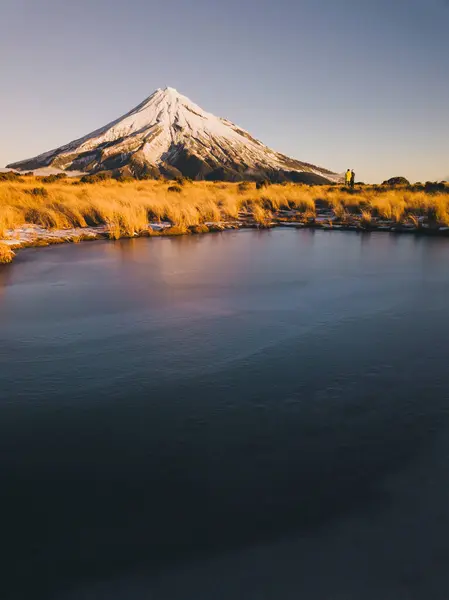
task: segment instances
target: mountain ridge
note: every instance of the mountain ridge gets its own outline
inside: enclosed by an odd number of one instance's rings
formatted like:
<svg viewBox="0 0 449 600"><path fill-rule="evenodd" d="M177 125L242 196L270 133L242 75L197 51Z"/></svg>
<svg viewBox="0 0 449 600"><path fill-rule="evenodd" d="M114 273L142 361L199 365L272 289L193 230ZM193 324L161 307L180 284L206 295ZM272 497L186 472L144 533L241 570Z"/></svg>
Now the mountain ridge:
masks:
<svg viewBox="0 0 449 600"><path fill-rule="evenodd" d="M193 179L226 180L232 181L266 179L274 181L303 181L307 183L325 183L340 181L340 176L327 169L294 159L270 149L245 130L230 121L207 112L171 87L160 88L126 114L82 137L30 159L9 164L9 169L28 170L49 167L93 173L101 171L112 171L135 177L189 177Z"/></svg>

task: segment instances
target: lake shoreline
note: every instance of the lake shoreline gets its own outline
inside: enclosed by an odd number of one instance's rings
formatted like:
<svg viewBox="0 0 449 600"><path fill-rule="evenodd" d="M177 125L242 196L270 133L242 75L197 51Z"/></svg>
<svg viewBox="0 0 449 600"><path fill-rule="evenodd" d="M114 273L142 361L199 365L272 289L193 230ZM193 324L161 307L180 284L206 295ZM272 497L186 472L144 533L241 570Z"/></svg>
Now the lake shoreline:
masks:
<svg viewBox="0 0 449 600"><path fill-rule="evenodd" d="M286 227L364 232L375 231L437 236L449 235L449 183L435 183L395 186L388 185L374 186L359 184L353 189L337 185L311 186L300 184L269 184L265 182L243 182L237 183L152 180L106 181L91 183L78 179L10 175L0 182L0 263L12 261L14 249L59 243L108 238L115 239L143 236L197 234L230 229Z"/></svg>
<svg viewBox="0 0 449 600"><path fill-rule="evenodd" d="M366 233L385 233L404 234L429 237L449 237L449 227L409 226L402 224L384 223L380 224L372 223L363 225L359 222L343 223L339 221L322 218L308 221L277 219L265 224L258 223L250 219L240 219L236 221L229 221L217 222L183 228L167 223L148 223L148 229L136 232L132 235L121 235L117 237L113 237L108 227L104 226L55 230L46 229L32 224L26 224L22 227L9 232L9 236L0 240L0 247L6 248L5 255L0 252L0 265L11 263L19 249L47 247L52 245L104 240L115 241L119 239L133 239L147 237L174 237L250 229L269 230L281 228L298 229L317 231ZM1 259L6 256L6 260Z"/></svg>

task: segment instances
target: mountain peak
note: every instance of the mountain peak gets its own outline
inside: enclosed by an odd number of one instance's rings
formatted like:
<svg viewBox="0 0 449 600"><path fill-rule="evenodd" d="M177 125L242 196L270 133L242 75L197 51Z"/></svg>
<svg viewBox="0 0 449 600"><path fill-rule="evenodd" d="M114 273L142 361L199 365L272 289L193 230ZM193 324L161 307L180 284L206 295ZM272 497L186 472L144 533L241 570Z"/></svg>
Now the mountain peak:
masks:
<svg viewBox="0 0 449 600"><path fill-rule="evenodd" d="M270 149L254 138L246 131L226 120L206 112L172 87L159 89L130 112L101 128L64 146L31 159L8 166L20 170L30 170L48 166L91 173L102 171L117 171L136 176L185 176L197 179L226 179L235 180L269 178L276 181L289 180L317 183L325 183L331 180L338 181L340 177L330 171L289 158Z"/></svg>

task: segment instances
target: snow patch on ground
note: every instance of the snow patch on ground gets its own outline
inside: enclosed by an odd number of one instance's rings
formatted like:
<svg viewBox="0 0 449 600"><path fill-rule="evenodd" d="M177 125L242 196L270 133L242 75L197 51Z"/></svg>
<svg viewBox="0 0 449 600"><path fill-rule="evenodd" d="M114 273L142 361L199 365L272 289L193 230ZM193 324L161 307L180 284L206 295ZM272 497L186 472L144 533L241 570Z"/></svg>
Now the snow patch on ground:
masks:
<svg viewBox="0 0 449 600"><path fill-rule="evenodd" d="M6 230L4 238L0 238L0 243L16 248L35 244L39 242L46 242L51 243L77 241L81 239L94 239L108 236L110 226L106 225L91 227L80 227L64 229L56 229L50 230L34 224L25 224L17 228ZM169 222L148 223L148 229L155 231L162 231L172 226Z"/></svg>
<svg viewBox="0 0 449 600"><path fill-rule="evenodd" d="M71 241L81 238L95 238L101 235L107 234L108 228L107 226L61 229L50 230L34 224L25 224L23 226L7 230L4 239L0 239L0 243L14 247L18 247L26 245L30 245L40 240L44 241L53 242L62 240L67 241Z"/></svg>

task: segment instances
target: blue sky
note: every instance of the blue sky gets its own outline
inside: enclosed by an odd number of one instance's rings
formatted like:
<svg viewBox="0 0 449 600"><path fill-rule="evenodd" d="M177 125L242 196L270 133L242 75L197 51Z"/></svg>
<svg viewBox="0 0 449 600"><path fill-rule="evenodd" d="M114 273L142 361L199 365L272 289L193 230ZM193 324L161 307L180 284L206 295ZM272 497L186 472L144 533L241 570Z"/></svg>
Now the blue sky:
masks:
<svg viewBox="0 0 449 600"><path fill-rule="evenodd" d="M449 176L449 0L270 0L76 0L2 0L0 31L0 63L1 83L0 106L0 166L43 152L92 131L131 109L159 87L172 86L210 112L234 121L273 148L297 158L341 172L349 167L356 169L357 179L375 182L400 174L415 181L442 179Z"/></svg>

